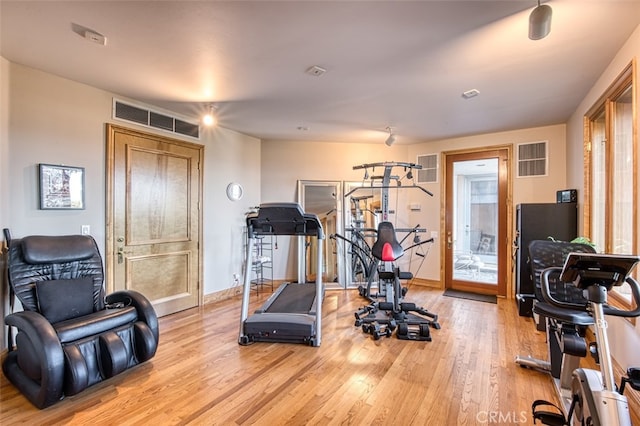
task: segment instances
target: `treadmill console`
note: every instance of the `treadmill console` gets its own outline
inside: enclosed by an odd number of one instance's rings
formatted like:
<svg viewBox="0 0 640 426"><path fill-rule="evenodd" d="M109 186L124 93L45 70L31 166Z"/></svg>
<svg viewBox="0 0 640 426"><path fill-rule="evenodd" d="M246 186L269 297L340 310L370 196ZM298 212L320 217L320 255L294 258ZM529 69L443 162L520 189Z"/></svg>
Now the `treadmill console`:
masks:
<svg viewBox="0 0 640 426"><path fill-rule="evenodd" d="M304 212L301 206L297 203L290 203L265 203L260 205L258 211L247 215L247 225L249 230L250 236L257 235L301 235L316 236L322 239L324 238L323 230L317 215Z"/></svg>

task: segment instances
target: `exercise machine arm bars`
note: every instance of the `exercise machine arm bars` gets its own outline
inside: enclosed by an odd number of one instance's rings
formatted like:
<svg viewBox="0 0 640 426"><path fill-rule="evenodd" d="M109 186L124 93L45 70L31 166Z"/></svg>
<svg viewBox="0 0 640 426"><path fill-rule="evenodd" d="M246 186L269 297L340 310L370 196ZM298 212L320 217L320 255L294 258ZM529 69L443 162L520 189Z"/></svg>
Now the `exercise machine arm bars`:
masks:
<svg viewBox="0 0 640 426"><path fill-rule="evenodd" d="M563 309L571 309L585 311L589 310L588 304L580 304L565 302L555 299L551 293L549 282L549 278L551 274L563 270L559 267L551 267L553 268L548 268L543 271L543 278L541 281L541 288L542 294L546 302L556 307ZM640 316L640 286L636 280L631 277L627 277L626 282L628 283L632 293L632 297L635 307L632 309L627 310L614 308L608 305L603 305L603 313L606 315L631 318Z"/></svg>
<svg viewBox="0 0 640 426"><path fill-rule="evenodd" d="M604 330L607 326L604 316L608 315L620 317L636 317L640 316L640 286L637 281L630 277L626 277L626 281L629 285L632 293L633 302L636 306L632 309L620 309L614 308L606 304L607 285L592 285L588 287L590 302L584 305L564 302L555 299L551 293L549 285L549 275L554 272L557 272L557 268L549 268L542 271L541 290L545 301L554 306L563 309L576 309L590 312L594 319L596 339L599 347L602 378L605 390L612 391L616 390L613 367L609 356L610 352L607 335ZM613 281L618 282L618 274L608 272Z"/></svg>
<svg viewBox="0 0 640 426"><path fill-rule="evenodd" d="M400 167L412 169L422 169L421 165L415 163L401 162L379 162L375 163L367 163L360 165L353 166L353 170L363 169L367 169L369 168L373 169L376 167Z"/></svg>
<svg viewBox="0 0 640 426"><path fill-rule="evenodd" d="M357 187L351 190L344 195L345 198L349 196L355 192L359 190L370 189L393 189L399 186L385 185L381 186L375 185L366 187L364 186ZM417 188L421 190L430 196L433 196L434 194L426 189L418 185L410 185L406 186L402 186L402 188Z"/></svg>

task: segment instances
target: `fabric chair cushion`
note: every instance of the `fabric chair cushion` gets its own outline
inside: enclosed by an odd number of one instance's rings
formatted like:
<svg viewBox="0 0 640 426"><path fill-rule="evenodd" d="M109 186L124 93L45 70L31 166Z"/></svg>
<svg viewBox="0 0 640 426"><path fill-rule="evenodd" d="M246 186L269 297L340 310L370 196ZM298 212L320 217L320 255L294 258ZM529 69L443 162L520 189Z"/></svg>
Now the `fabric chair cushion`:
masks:
<svg viewBox="0 0 640 426"><path fill-rule="evenodd" d="M54 323L86 315L92 313L94 305L93 300L93 280L90 276L81 278L68 280L48 280L36 282L36 291L39 311L49 322Z"/></svg>

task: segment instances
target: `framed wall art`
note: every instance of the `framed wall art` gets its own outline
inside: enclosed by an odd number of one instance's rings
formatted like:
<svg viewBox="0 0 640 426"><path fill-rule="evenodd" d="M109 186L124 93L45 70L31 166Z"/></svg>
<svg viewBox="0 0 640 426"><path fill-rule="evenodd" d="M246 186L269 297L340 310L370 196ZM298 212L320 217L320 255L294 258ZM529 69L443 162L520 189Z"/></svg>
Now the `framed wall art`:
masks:
<svg viewBox="0 0 640 426"><path fill-rule="evenodd" d="M84 185L84 168L59 165L45 164L40 163L39 166L39 179L40 209L85 209Z"/></svg>

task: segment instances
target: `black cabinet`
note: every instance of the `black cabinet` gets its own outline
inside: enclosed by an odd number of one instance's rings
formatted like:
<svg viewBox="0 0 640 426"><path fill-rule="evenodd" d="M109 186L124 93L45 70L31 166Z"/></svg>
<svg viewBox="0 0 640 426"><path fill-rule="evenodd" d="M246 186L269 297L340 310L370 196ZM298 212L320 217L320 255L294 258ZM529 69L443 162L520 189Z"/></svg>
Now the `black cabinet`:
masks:
<svg viewBox="0 0 640 426"><path fill-rule="evenodd" d="M543 240L550 237L562 241L571 241L577 237L577 203L540 203L538 204L520 204L516 206L516 299L520 316L531 316L534 296L534 287L529 266L528 244L534 240Z"/></svg>

